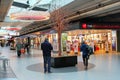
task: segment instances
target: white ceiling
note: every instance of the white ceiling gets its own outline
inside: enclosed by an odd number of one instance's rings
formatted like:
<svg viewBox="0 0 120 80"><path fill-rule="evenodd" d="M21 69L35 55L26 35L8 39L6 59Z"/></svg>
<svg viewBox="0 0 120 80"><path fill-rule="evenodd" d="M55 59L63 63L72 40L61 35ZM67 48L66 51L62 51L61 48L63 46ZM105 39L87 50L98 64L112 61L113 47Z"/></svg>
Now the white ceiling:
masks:
<svg viewBox="0 0 120 80"><path fill-rule="evenodd" d="M29 1L30 6L34 6L46 4L48 4L53 0L29 0ZM13 6L12 5L7 15L8 16L10 16L11 13L19 12L24 11L29 11L27 9ZM28 0L14 0L14 1L22 3L27 4L27 2ZM38 4L35 3L38 2Z"/></svg>
<svg viewBox="0 0 120 80"><path fill-rule="evenodd" d="M39 4L47 4L51 2L53 0L29 0L29 1L30 5L34 5L37 1L40 1ZM14 1L22 3L26 3L28 0L14 0Z"/></svg>
<svg viewBox="0 0 120 80"><path fill-rule="evenodd" d="M27 9L13 6L11 6L5 19L4 22L0 22L0 27L24 27L32 23L33 22L29 22L23 21L22 22L17 20L11 20L9 16L10 16L11 13L19 12L23 11L27 11ZM53 0L29 0L29 1L30 6L34 6L46 4L48 4ZM13 1L22 3L27 4L27 2L28 0L13 0ZM6 30L1 30L3 31L0 30L1 35L0 33L1 36L2 34L3 33L4 34L9 32L6 32ZM37 4L35 3L38 2Z"/></svg>
<svg viewBox="0 0 120 80"><path fill-rule="evenodd" d="M0 25L1 27L4 26L8 27L6 26L10 27L11 25L11 27L15 26L13 27L17 26L15 27L19 26L24 27L30 24L31 23L33 22L22 22L18 21L14 20L16 21L10 19L9 17L11 13L19 12L23 11L27 11L28 10L24 8L14 7L16 6L11 6L10 10L8 12L7 16L5 20L5 22L0 22ZM103 0L76 0L76 3L73 5L66 6L66 9L71 9L69 10L70 12L68 13L72 13L73 10L73 12L77 10L75 9L79 10L80 9L81 11L82 7L84 10L84 6L86 9L86 5L88 8L86 1L87 1L92 4L94 4L92 2L96 3L98 1L100 2L105 0ZM39 5L48 4L54 0L29 0L29 2L30 6L35 6ZM14 1L22 3L27 4L27 2L28 0L14 0ZM101 9L104 11L95 12L94 14L100 13L106 11L106 10ZM118 4L117 2L118 6L116 4L117 7L114 8L119 8L119 2ZM67 2L68 1L73 1L71 0L63 0ZM85 2L85 5L81 5L84 4L80 2ZM115 1L113 0L106 0L107 1ZM40 2L38 3L36 5L36 2ZM79 6L79 9L76 7ZM112 8L111 8L109 9L114 9ZM84 14L85 16L87 15L85 14ZM80 14L79 16L81 17ZM98 8L97 10L99 10ZM109 10L108 8L107 10ZM70 8L67 8L68 7Z"/></svg>

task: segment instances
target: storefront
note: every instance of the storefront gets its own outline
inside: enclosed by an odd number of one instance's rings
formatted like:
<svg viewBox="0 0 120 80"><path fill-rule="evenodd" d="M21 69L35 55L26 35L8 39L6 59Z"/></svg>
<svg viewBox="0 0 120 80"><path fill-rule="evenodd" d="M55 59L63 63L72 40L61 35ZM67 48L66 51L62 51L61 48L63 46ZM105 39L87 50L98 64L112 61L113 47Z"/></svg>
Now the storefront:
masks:
<svg viewBox="0 0 120 80"><path fill-rule="evenodd" d="M94 51L98 53L102 51L104 53L115 51L116 51L116 31L110 30L102 30L104 29L100 30L101 29L97 30L96 29L88 30L81 30L77 29L79 30L66 31L65 33L62 33L62 38L61 42L62 46L62 51L64 52L78 54L80 53L80 49L81 43L82 41L86 41L88 45L90 45L93 49ZM58 47L58 37L57 33L51 33L53 34L49 34L45 35L50 39L48 40L52 43L53 47L53 51L57 52L59 48Z"/></svg>
<svg viewBox="0 0 120 80"><path fill-rule="evenodd" d="M116 34L115 32L117 31L107 30L74 30L72 31L68 31L67 34L68 34L67 41L66 41L69 45L70 47L71 45L71 50L75 53L80 51L80 48L79 50L82 41L86 41L88 45L90 45L93 49L95 52L102 51L105 53L106 52L116 51L116 43L117 45L116 40Z"/></svg>
<svg viewBox="0 0 120 80"><path fill-rule="evenodd" d="M40 36L38 36L32 39L31 40L31 44L33 44L33 48L38 49L40 49Z"/></svg>
<svg viewBox="0 0 120 80"><path fill-rule="evenodd" d="M117 51L118 47L117 46L117 41L118 43L117 39L118 35L117 37L117 30L115 29L119 28L119 26L103 25L89 25L85 24L81 25L78 23L73 23L75 24L71 24L67 31L63 31L61 38L62 50L63 53L66 52L69 54L70 53L78 54L80 53L80 49L81 43L82 41L86 41L88 45L89 45L94 49L92 50L99 53L106 53L110 52L109 53L113 51ZM39 39L40 37L40 43L42 43L46 37L47 38L48 38L50 43L52 43L53 47L53 51L56 52L58 52L58 36L56 31L52 29L48 30L42 31L40 33ZM112 31L112 28L116 28L114 29Z"/></svg>
<svg viewBox="0 0 120 80"><path fill-rule="evenodd" d="M28 43L31 45L31 48L38 49L40 49L40 44L41 40L40 36L40 32L34 32L36 33L28 34L26 38Z"/></svg>

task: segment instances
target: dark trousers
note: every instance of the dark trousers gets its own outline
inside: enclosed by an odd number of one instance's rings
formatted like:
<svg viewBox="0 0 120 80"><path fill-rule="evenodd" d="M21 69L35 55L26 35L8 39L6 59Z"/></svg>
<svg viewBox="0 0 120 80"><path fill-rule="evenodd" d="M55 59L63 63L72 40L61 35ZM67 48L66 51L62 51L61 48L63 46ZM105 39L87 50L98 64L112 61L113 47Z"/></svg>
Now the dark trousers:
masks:
<svg viewBox="0 0 120 80"><path fill-rule="evenodd" d="M48 71L48 72L52 71L50 70L51 66L51 56L43 56L44 62L44 72ZM48 64L48 65L47 66L47 64Z"/></svg>
<svg viewBox="0 0 120 80"><path fill-rule="evenodd" d="M84 66L86 66L87 68L88 64L88 56L84 55L83 56L83 60Z"/></svg>
<svg viewBox="0 0 120 80"><path fill-rule="evenodd" d="M27 49L27 53L30 54L30 49L29 48L25 48Z"/></svg>
<svg viewBox="0 0 120 80"><path fill-rule="evenodd" d="M21 55L21 50L17 50L17 56L20 57Z"/></svg>

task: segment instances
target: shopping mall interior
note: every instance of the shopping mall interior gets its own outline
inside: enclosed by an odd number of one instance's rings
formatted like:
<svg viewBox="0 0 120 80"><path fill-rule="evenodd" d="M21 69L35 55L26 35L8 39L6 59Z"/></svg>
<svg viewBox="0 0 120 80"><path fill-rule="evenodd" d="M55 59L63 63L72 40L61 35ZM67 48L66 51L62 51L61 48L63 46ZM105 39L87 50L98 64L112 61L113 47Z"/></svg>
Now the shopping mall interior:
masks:
<svg viewBox="0 0 120 80"><path fill-rule="evenodd" d="M93 79L102 80L119 80L120 76L119 77L120 71L119 72L120 61L120 21L120 0L0 0L0 57L0 80L41 80L95 80ZM41 44L45 41L46 37L54 49L51 52L51 63L50 67L51 69L51 73L44 73L44 58L42 49ZM88 59L88 67L86 70L83 61L83 52L81 48L83 41L92 48L92 53ZM20 56L18 56L18 52L17 43L21 42L22 47L20 50ZM26 49L26 43L28 46Z"/></svg>

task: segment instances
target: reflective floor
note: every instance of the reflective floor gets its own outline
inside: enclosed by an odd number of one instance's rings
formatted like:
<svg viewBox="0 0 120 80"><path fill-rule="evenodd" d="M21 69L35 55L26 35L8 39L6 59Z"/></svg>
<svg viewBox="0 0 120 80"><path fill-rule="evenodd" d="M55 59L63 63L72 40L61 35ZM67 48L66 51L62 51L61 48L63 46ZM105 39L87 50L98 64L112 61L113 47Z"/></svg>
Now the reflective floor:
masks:
<svg viewBox="0 0 120 80"><path fill-rule="evenodd" d="M1 56L4 56L9 58L10 60L10 64L11 65L7 66L7 71L2 70L2 68L1 67L0 71L1 69L0 74L1 75L5 74L3 75L5 76L1 76L0 77L0 80L119 80L120 78L120 54L116 53L111 53L105 54L107 53L102 53L98 55L91 55L89 61L89 65L88 70L85 70L83 65L82 63L82 59L80 55L78 58L78 64L74 67L56 68L52 68L52 73L48 73L44 74L43 71L43 61L42 54L40 50L31 50L31 55L23 54L22 54L21 58L18 58L16 55L16 51L12 50L13 51L9 50L9 47L0 47ZM8 75L9 70L11 72L12 76L6 76L5 75Z"/></svg>

